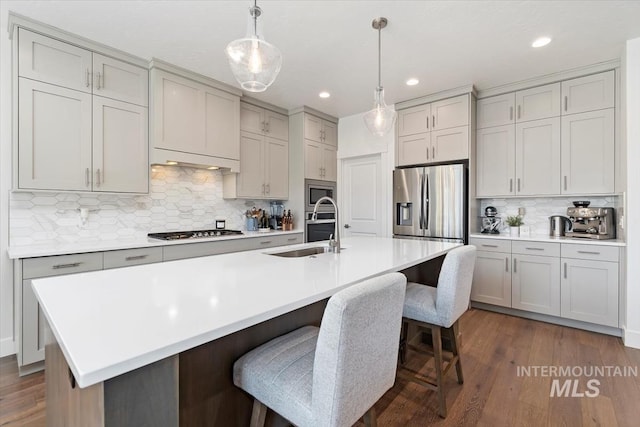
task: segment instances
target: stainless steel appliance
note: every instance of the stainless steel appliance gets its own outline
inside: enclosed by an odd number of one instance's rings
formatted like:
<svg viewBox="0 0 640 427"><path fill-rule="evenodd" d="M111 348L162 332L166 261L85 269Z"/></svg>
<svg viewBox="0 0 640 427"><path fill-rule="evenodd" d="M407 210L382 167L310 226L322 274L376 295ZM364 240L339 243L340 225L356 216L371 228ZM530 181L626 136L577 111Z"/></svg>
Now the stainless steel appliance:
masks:
<svg viewBox="0 0 640 427"><path fill-rule="evenodd" d="M233 235L239 235L244 234L239 230L217 229L213 229L211 230L202 230L180 231L153 233L148 233L148 237L161 240L174 240L189 239L206 238Z"/></svg>
<svg viewBox="0 0 640 427"><path fill-rule="evenodd" d="M499 229L501 224L501 218L497 216L497 210L494 206L489 206L485 208L485 216L481 217L482 224L482 228L481 233L488 234L498 234L500 233Z"/></svg>
<svg viewBox="0 0 640 427"><path fill-rule="evenodd" d="M312 218L313 213L309 211L306 215L305 228L306 226L306 242L312 242L328 240L332 234L334 234L336 221L334 212L323 212L317 213L317 217L314 221Z"/></svg>
<svg viewBox="0 0 640 427"><path fill-rule="evenodd" d="M467 176L465 165L460 164L425 167L417 167L395 170L393 176L393 230L394 236L410 236L440 239L449 239L465 242L467 238L468 217L467 212L467 192L466 188Z"/></svg>
<svg viewBox="0 0 640 427"><path fill-rule="evenodd" d="M614 208L585 207L568 207L567 213L572 225L572 231L566 232L566 236L571 237L575 237L595 239L615 239Z"/></svg>
<svg viewBox="0 0 640 427"><path fill-rule="evenodd" d="M560 237L565 236L565 233L571 230L571 221L568 217L561 215L554 215L549 217L550 223L550 236L556 237Z"/></svg>
<svg viewBox="0 0 640 427"><path fill-rule="evenodd" d="M314 209L316 202L323 197L329 197L335 200L337 196L336 189L336 182L313 180L305 180L305 211L312 212ZM330 202L325 201L319 206L318 211L325 212L334 210Z"/></svg>

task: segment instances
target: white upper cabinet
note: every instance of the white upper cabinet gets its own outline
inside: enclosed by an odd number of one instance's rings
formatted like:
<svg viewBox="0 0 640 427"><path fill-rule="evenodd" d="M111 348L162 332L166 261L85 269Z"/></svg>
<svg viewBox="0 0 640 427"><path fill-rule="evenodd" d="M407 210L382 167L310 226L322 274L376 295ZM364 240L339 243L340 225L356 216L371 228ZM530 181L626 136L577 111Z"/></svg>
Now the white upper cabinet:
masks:
<svg viewBox="0 0 640 427"><path fill-rule="evenodd" d="M239 98L235 95L214 88L204 87L204 122L205 126L204 145L201 151L206 155L230 159L239 159L240 155L240 151L238 142L240 125L239 120Z"/></svg>
<svg viewBox="0 0 640 427"><path fill-rule="evenodd" d="M514 177L515 173L515 130L513 125L501 126L481 129L477 130L477 196L482 197L504 196L515 195Z"/></svg>
<svg viewBox="0 0 640 427"><path fill-rule="evenodd" d="M256 197L261 198L264 194L265 185L264 174L264 164L265 152L264 141L262 137L245 132L241 132L240 143L241 167L242 172L237 175L237 197Z"/></svg>
<svg viewBox="0 0 640 427"><path fill-rule="evenodd" d="M398 121L398 136L405 136L428 132L430 130L431 104L425 104L399 111L397 119Z"/></svg>
<svg viewBox="0 0 640 427"><path fill-rule="evenodd" d="M337 146L337 125L334 123L309 114L305 113L304 128L304 137L309 140L328 144L333 146Z"/></svg>
<svg viewBox="0 0 640 427"><path fill-rule="evenodd" d="M515 93L509 93L507 94L480 99L477 102L477 128L483 128L506 125L515 123L515 117L514 113L515 105Z"/></svg>
<svg viewBox="0 0 640 427"><path fill-rule="evenodd" d="M584 113L562 116L561 166L563 194L585 194L614 193L615 168L614 161L614 109L607 109Z"/></svg>
<svg viewBox="0 0 640 427"><path fill-rule="evenodd" d="M606 72L569 80L562 82L562 114L571 114L603 109L614 107L615 97L614 85L615 81L615 73L613 70Z"/></svg>
<svg viewBox="0 0 640 427"><path fill-rule="evenodd" d="M516 128L515 169L516 173L515 190L515 195L551 195L560 193L560 117L517 123Z"/></svg>
<svg viewBox="0 0 640 427"><path fill-rule="evenodd" d="M337 124L323 119L322 127L323 143L330 145L337 148L337 138L338 140L337 131Z"/></svg>
<svg viewBox="0 0 640 427"><path fill-rule="evenodd" d="M431 133L421 133L419 134L403 136L398 137L397 144L397 150L398 154L397 159L398 165L405 165L425 163L430 162L431 150Z"/></svg>
<svg viewBox="0 0 640 427"><path fill-rule="evenodd" d="M92 89L92 52L88 50L19 28L18 33L18 44L19 48L18 59L18 72L19 76L84 92L91 93Z"/></svg>
<svg viewBox="0 0 640 427"><path fill-rule="evenodd" d="M288 116L277 113L273 111L242 102L240 109L240 127L242 131L264 135L283 140L288 142Z"/></svg>
<svg viewBox="0 0 640 427"><path fill-rule="evenodd" d="M304 174L305 179L332 181L337 181L337 123L326 120L305 112L304 115L304 161L305 165Z"/></svg>
<svg viewBox="0 0 640 427"><path fill-rule="evenodd" d="M469 130L468 126L461 126L459 127L449 128L441 130L436 130L431 132L431 161L437 162L464 159L469 158Z"/></svg>
<svg viewBox="0 0 640 427"><path fill-rule="evenodd" d="M431 129L432 131L468 125L469 123L469 95L468 94L446 99L434 102L431 105L432 124Z"/></svg>
<svg viewBox="0 0 640 427"><path fill-rule="evenodd" d="M289 195L288 186L289 176L288 171L289 167L288 154L288 143L275 138L267 137L265 140L265 148L266 152L265 159L265 180L266 184L265 193L266 198L279 200L288 199Z"/></svg>
<svg viewBox="0 0 640 427"><path fill-rule="evenodd" d="M18 145L18 187L24 189L91 191L92 149L91 145L92 131L92 96L86 93L27 79L19 78Z"/></svg>
<svg viewBox="0 0 640 427"><path fill-rule="evenodd" d="M274 112L270 110L265 110L265 115L266 135L270 137L282 140L288 142L289 138L289 121L288 116Z"/></svg>
<svg viewBox="0 0 640 427"><path fill-rule="evenodd" d="M148 70L108 57L95 53L93 55L93 94L143 106L148 106Z"/></svg>
<svg viewBox="0 0 640 427"><path fill-rule="evenodd" d="M546 85L516 92L515 94L516 108L516 121L519 122L535 120L560 116L560 82L554 84Z"/></svg>

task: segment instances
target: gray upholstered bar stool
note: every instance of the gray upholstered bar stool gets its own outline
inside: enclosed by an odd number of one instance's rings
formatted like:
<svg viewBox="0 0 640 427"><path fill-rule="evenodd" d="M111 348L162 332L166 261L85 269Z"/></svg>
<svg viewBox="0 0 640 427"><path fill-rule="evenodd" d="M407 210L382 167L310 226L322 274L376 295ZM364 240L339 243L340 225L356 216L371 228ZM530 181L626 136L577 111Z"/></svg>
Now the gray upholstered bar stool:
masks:
<svg viewBox="0 0 640 427"><path fill-rule="evenodd" d="M420 351L420 347L412 345L407 342L407 331L410 324L415 325L420 332L430 331L432 336L434 361L436 374L435 381L407 368L402 368L399 372L401 377L420 384L436 391L438 395L439 407L439 415L445 419L447 412L444 390L442 386L444 377L451 367L455 364L459 384L463 383L462 367L459 354L458 335L458 320L464 312L468 309L476 254L476 248L472 246L463 246L452 250L445 256L438 280L437 288L411 282L407 284L403 315L403 323L400 354L401 363L404 364L407 346L413 350ZM441 331L444 327L449 336L451 344L451 357L443 367L443 357ZM410 371L412 375L407 375L406 371Z"/></svg>
<svg viewBox="0 0 640 427"><path fill-rule="evenodd" d="M344 289L331 297L326 307L320 328L307 326L272 340L254 349L236 361L233 371L234 384L254 396L251 426L264 425L267 406L297 426L350 426L363 416L366 425L377 425L373 405L394 384L397 366L398 342L401 326L402 310L406 286L406 277L399 273L390 273Z"/></svg>

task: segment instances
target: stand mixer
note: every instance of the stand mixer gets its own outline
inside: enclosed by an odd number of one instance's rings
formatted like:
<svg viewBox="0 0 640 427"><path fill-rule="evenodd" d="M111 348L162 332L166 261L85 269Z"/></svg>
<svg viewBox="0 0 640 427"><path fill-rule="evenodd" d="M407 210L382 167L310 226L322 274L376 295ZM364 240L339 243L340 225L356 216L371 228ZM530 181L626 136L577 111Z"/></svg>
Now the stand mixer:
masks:
<svg viewBox="0 0 640 427"><path fill-rule="evenodd" d="M497 209L491 206L485 207L485 216L481 217L482 219L482 228L481 233L488 234L498 234L500 233L499 229L501 224L501 218L497 216Z"/></svg>

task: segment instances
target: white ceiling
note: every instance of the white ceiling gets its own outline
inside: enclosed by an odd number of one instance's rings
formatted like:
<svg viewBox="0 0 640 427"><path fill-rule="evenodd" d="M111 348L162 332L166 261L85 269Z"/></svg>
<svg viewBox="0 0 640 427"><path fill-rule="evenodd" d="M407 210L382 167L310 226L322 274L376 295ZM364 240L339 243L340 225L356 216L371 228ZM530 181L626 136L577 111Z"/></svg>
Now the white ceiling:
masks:
<svg viewBox="0 0 640 427"><path fill-rule="evenodd" d="M318 1L306 0L288 1L260 0L265 38L284 53L283 67L275 83L265 92L254 97L288 109L307 105L339 118L371 109L377 78L377 32L371 28L371 20L381 15L389 19L389 25L382 32L382 81L389 104L472 83L479 90L621 57L625 40L640 37L640 1ZM5 13L7 9L147 59L156 57L238 87L229 69L224 52L227 42L245 35L250 0L220 1L3 1L1 6ZM540 49L530 48L531 41L542 34L553 37L552 44ZM408 88L404 82L409 77L419 77L420 85ZM323 89L333 95L324 101L317 96Z"/></svg>

